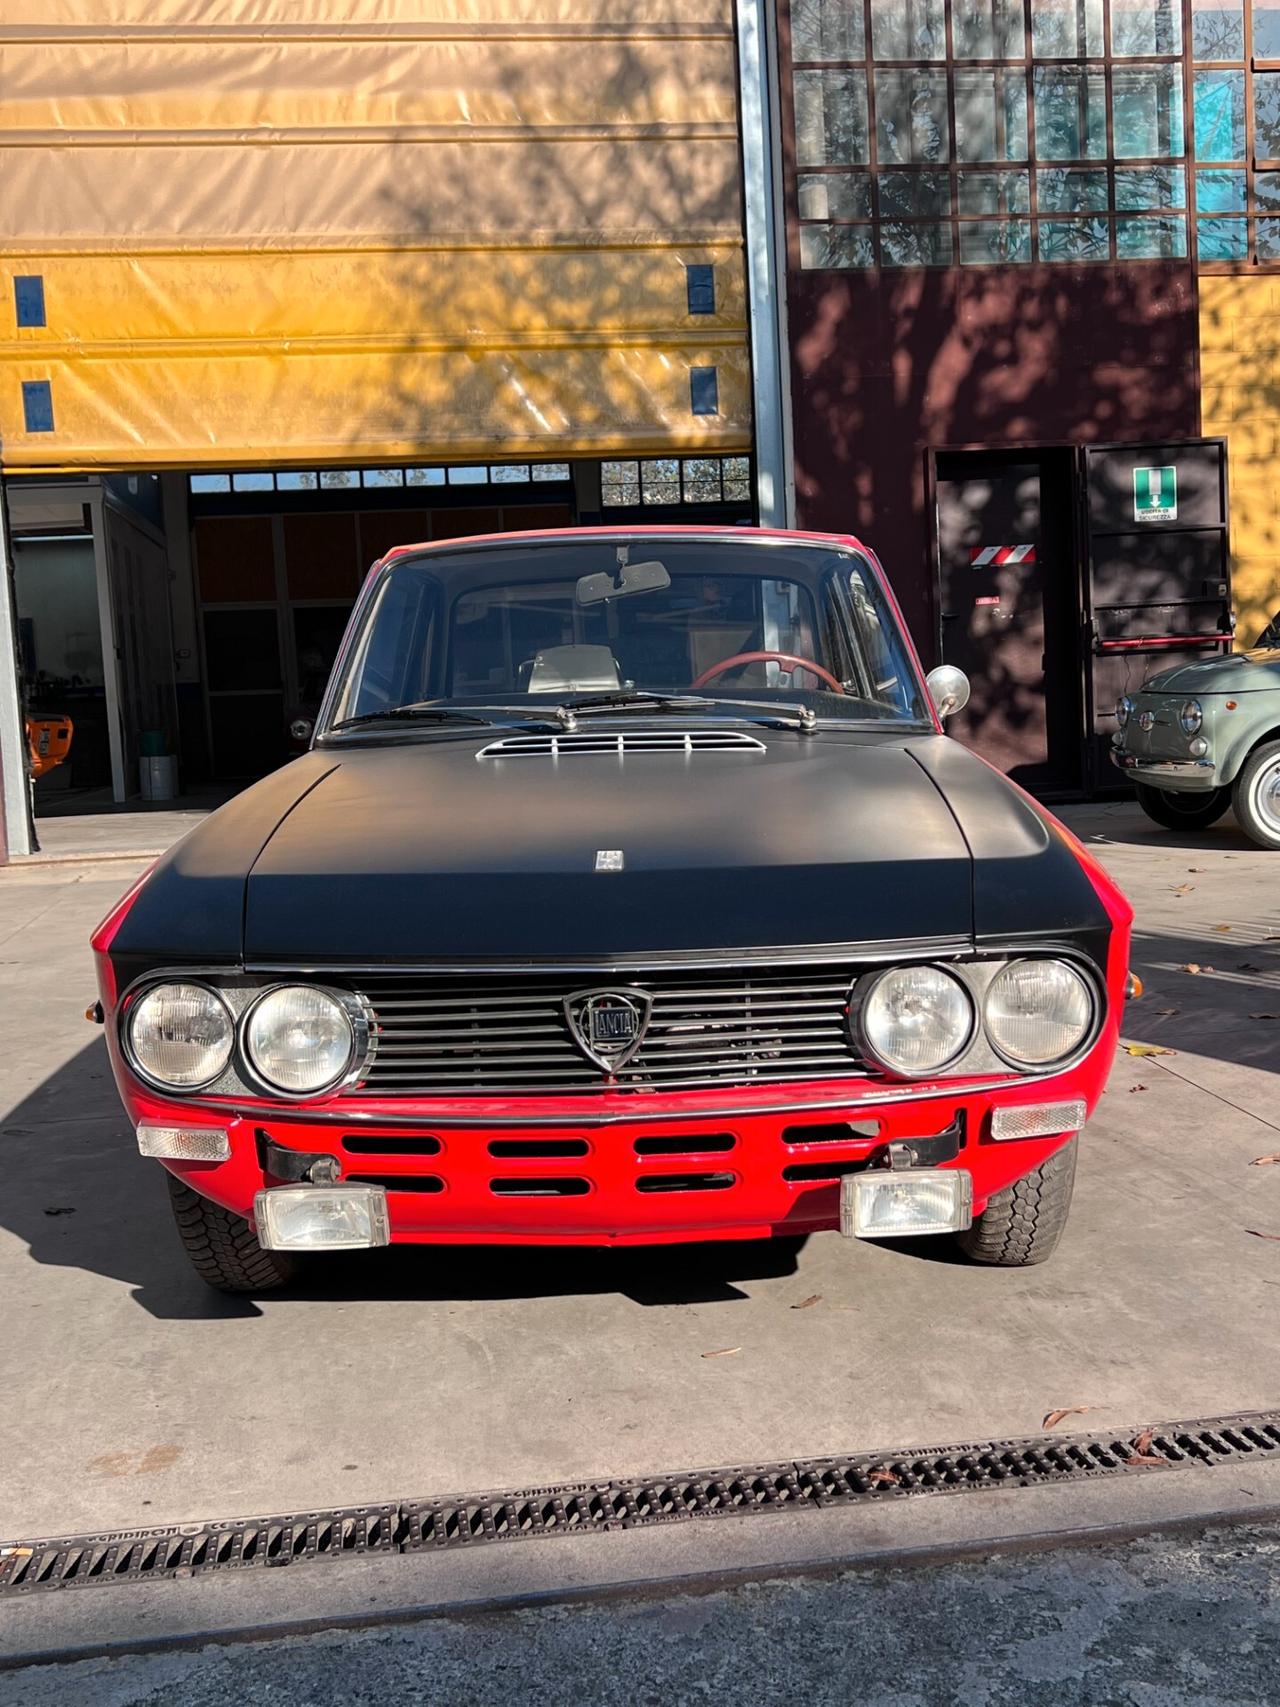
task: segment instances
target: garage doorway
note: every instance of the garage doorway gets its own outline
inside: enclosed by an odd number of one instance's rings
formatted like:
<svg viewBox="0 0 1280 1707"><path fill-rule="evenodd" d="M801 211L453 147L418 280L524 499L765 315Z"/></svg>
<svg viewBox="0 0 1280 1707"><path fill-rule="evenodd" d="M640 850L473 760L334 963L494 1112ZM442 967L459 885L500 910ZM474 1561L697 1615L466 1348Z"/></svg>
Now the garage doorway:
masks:
<svg viewBox="0 0 1280 1707"><path fill-rule="evenodd" d="M1042 796L1079 793L1083 786L1081 740L1082 690L1078 648L1080 593L1072 499L1073 454L1066 448L995 453L975 451L937 453L934 464L940 657L966 671L973 689L968 707L948 722L948 731L1026 788Z"/></svg>

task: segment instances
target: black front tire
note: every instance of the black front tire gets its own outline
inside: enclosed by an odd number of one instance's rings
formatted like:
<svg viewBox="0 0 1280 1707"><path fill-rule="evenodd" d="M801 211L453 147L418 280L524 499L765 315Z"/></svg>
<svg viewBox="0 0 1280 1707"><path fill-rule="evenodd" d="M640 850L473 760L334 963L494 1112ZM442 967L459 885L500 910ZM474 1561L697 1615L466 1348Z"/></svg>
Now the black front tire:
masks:
<svg viewBox="0 0 1280 1707"><path fill-rule="evenodd" d="M1208 794L1160 789L1143 783L1136 783L1138 803L1149 818L1166 828L1197 830L1207 828L1223 816L1231 804L1231 789L1223 787Z"/></svg>
<svg viewBox="0 0 1280 1707"><path fill-rule="evenodd" d="M198 1275L212 1288L226 1293L253 1294L280 1289L294 1280L299 1269L295 1257L263 1249L248 1221L197 1193L171 1173L166 1175L177 1229L186 1253Z"/></svg>
<svg viewBox="0 0 1280 1707"><path fill-rule="evenodd" d="M990 1199L985 1210L967 1230L954 1235L964 1255L977 1264L1017 1267L1030 1266L1045 1261L1056 1248L1067 1220L1074 1187L1078 1142L1074 1137L1033 1171Z"/></svg>

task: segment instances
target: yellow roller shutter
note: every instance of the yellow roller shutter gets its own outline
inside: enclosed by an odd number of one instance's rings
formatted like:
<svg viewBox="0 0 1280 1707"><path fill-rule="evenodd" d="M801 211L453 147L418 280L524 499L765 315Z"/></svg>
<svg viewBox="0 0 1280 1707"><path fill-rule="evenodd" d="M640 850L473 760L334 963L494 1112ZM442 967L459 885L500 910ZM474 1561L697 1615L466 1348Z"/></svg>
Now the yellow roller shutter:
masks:
<svg viewBox="0 0 1280 1707"><path fill-rule="evenodd" d="M401 458L747 449L750 431L731 0L3 0L0 28L0 459L7 470L310 463ZM713 268L714 308L690 314L688 267Z"/></svg>

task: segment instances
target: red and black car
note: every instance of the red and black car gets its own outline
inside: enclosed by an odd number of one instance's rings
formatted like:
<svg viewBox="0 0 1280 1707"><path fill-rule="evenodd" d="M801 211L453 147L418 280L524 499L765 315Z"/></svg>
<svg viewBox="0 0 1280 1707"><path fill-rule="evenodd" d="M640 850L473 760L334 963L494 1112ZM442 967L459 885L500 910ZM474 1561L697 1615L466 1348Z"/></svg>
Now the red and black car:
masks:
<svg viewBox="0 0 1280 1707"><path fill-rule="evenodd" d="M1079 1132L1111 1067L1128 970L1130 906L1082 847L1038 804L942 733L939 717L965 693L964 677L944 669L925 681L875 556L852 538L689 528L524 534L395 550L373 569L354 612L308 751L216 812L161 860L94 934L113 1070L143 1153L164 1163L182 1238L198 1271L216 1287L255 1290L286 1281L300 1252L409 1242L612 1244L748 1238L834 1228L862 1238L951 1232L978 1262L1024 1265L1049 1254L1067 1216Z"/></svg>

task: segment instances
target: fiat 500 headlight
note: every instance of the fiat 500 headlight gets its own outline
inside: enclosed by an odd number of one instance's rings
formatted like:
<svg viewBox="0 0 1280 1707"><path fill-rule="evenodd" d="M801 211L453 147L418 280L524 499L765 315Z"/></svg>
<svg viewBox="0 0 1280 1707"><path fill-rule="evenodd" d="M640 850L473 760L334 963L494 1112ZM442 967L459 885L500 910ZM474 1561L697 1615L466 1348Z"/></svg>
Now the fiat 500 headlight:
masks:
<svg viewBox="0 0 1280 1707"><path fill-rule="evenodd" d="M1115 712L1118 724L1121 729L1125 728L1133 711L1133 702L1127 695L1117 701Z"/></svg>
<svg viewBox="0 0 1280 1707"><path fill-rule="evenodd" d="M1072 965L1056 959L1030 959L1013 962L994 977L985 997L984 1017L987 1034L995 1048L1012 1064L1031 1067L1047 1066L1071 1056L1084 1042L1094 1023L1094 999L1090 985Z"/></svg>
<svg viewBox="0 0 1280 1707"><path fill-rule="evenodd" d="M161 1089L197 1090L217 1079L230 1061L234 1040L234 1023L228 1007L213 989L198 983L176 982L153 985L128 1011L125 1032L127 1054L140 1075Z"/></svg>
<svg viewBox="0 0 1280 1707"><path fill-rule="evenodd" d="M870 983L857 1011L861 1045L878 1063L893 1072L915 1077L935 1072L957 1058L968 1045L973 1034L975 1019L972 1001L965 986L950 973L930 965L898 967L880 974Z"/></svg>
<svg viewBox="0 0 1280 1707"><path fill-rule="evenodd" d="M311 1095L330 1089L344 1078L353 1064L356 1050L356 1028L348 1007L335 994L310 986L281 986L262 995L248 1011L244 1024L244 1052L254 1071L270 1088L288 1095Z"/></svg>
<svg viewBox="0 0 1280 1707"><path fill-rule="evenodd" d="M1195 699L1188 699L1182 706L1179 713L1179 726L1188 737L1197 734L1203 722L1203 709L1201 703Z"/></svg>

